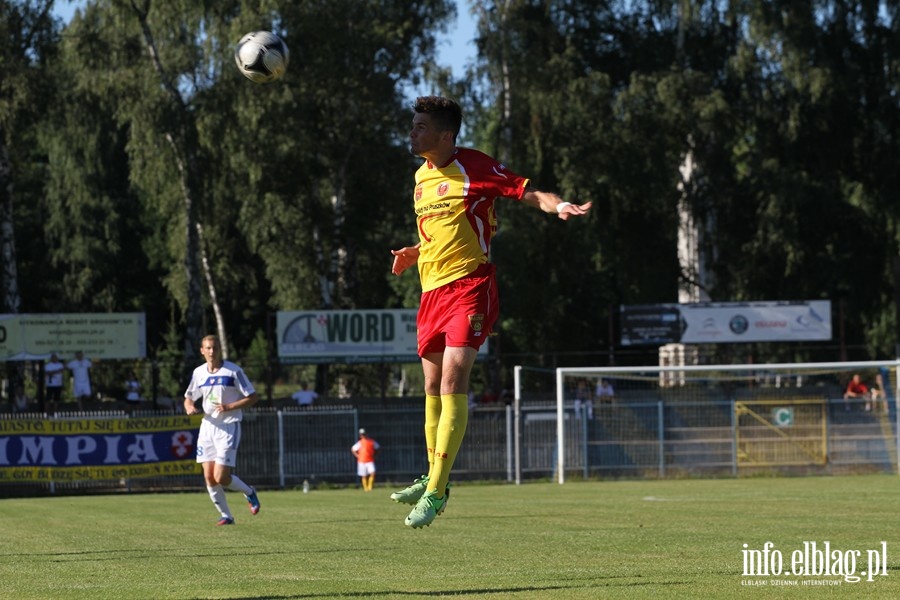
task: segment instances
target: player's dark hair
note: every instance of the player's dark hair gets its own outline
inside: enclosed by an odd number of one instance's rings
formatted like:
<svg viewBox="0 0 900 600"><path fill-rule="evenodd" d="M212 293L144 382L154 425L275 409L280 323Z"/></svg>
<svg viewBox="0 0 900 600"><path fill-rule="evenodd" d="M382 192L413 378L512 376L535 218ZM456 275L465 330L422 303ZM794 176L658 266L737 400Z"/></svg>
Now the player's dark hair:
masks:
<svg viewBox="0 0 900 600"><path fill-rule="evenodd" d="M424 96L417 98L413 108L416 113L425 113L431 115L433 123L437 126L440 131L452 131L455 140L459 133L462 121L462 112L459 104L452 100L444 97L436 96Z"/></svg>

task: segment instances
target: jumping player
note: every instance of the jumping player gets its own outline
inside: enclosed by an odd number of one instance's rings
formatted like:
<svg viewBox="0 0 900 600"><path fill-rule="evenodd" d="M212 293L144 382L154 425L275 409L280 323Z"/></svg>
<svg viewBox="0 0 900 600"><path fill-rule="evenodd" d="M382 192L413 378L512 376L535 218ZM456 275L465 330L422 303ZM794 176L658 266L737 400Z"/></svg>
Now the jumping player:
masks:
<svg viewBox="0 0 900 600"><path fill-rule="evenodd" d="M205 481L211 500L222 516L216 525L234 525L234 519L227 503L225 489L244 493L252 515L259 513L260 505L255 489L243 482L231 472L236 463L236 457L241 438L242 409L252 407L258 399L253 386L239 366L231 362L223 360L220 342L216 336L208 335L202 339L200 351L207 363L194 369L191 381L185 393L184 408L187 415L198 414L195 402L201 398L204 416L200 428L197 446L197 462L202 464Z"/></svg>
<svg viewBox="0 0 900 600"><path fill-rule="evenodd" d="M459 104L449 99L431 96L416 99L410 141L410 152L425 159L415 176L414 206L420 243L393 251L392 273L398 275L417 263L423 291L417 318L418 352L422 363L425 385L425 438L430 472L407 488L390 495L394 501L416 505L404 522L415 529L429 525L444 511L448 498L450 472L467 427L469 378L478 350L491 333L499 311L494 265L489 260L490 243L497 226L494 204L497 197L508 197L563 219L588 213L591 202L579 205L564 201L558 195L534 189L526 178L520 177L486 154L455 145L463 117Z"/></svg>

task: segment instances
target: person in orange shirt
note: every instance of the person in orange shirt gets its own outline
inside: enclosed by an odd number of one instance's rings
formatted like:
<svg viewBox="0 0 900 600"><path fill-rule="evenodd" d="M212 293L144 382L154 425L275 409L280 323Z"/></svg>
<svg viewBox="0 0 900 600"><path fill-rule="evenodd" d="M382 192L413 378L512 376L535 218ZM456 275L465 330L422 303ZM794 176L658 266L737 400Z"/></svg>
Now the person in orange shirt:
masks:
<svg viewBox="0 0 900 600"><path fill-rule="evenodd" d="M375 464L375 457L380 448L378 442L370 438L366 433L365 429L359 429L359 439L351 448L351 452L357 460L357 466L358 476L360 477L363 490L367 492L372 491L374 485L376 469Z"/></svg>
<svg viewBox="0 0 900 600"><path fill-rule="evenodd" d="M494 203L502 196L566 220L587 214L592 203L573 204L552 193L541 191L491 157L477 150L456 146L462 120L462 110L454 100L430 95L416 99L412 127L409 136L411 153L426 159L415 174L414 202L419 244L392 251L394 276L417 264L422 290L417 319L418 354L421 359L425 383L425 435L429 472L410 486L391 495L393 501L416 505L404 522L417 529L429 525L445 509L449 493L449 475L467 429L469 376L479 349L491 333L500 311L494 267L490 260L490 242L498 226Z"/></svg>

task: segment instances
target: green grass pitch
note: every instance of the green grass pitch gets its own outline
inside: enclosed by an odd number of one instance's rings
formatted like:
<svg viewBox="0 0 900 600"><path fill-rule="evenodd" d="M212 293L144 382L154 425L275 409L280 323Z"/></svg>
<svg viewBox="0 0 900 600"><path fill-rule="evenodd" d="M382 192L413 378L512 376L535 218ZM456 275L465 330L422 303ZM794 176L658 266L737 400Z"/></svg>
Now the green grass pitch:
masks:
<svg viewBox="0 0 900 600"><path fill-rule="evenodd" d="M831 477L545 483L516 485L456 485L446 513L429 528L413 531L402 524L408 508L389 501L390 487L378 487L370 494L357 489L260 492L262 512L251 517L241 494L228 493L238 523L231 527L214 527L217 516L204 489L193 493L93 496L0 500L0 598L132 599L259 598L289 599L446 597L495 599L696 598L900 598L900 477L887 475ZM785 567L805 542L827 543L838 553L862 552L855 572L866 570L867 550L887 547L886 574L851 584L842 577L744 577L744 546L761 551L768 540L784 556Z"/></svg>

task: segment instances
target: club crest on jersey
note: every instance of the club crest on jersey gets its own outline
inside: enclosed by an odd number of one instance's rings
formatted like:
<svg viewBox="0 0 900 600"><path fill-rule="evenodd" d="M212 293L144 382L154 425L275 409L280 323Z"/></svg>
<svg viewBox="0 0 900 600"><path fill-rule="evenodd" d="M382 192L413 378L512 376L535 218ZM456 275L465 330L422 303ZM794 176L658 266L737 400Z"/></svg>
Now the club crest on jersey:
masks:
<svg viewBox="0 0 900 600"><path fill-rule="evenodd" d="M215 386L234 387L235 385L235 378L232 376L209 376L204 383L200 384L199 388L200 387L211 387Z"/></svg>
<svg viewBox="0 0 900 600"><path fill-rule="evenodd" d="M483 328L484 314L473 314L468 316L470 326L473 331L480 332Z"/></svg>
<svg viewBox="0 0 900 600"><path fill-rule="evenodd" d="M442 182L439 186L437 190L437 194L438 196L442 196L446 195L449 190L449 183L445 182Z"/></svg>
<svg viewBox="0 0 900 600"><path fill-rule="evenodd" d="M415 197L416 202L417 201L421 199L423 194L423 189L421 184L416 186L414 195Z"/></svg>

